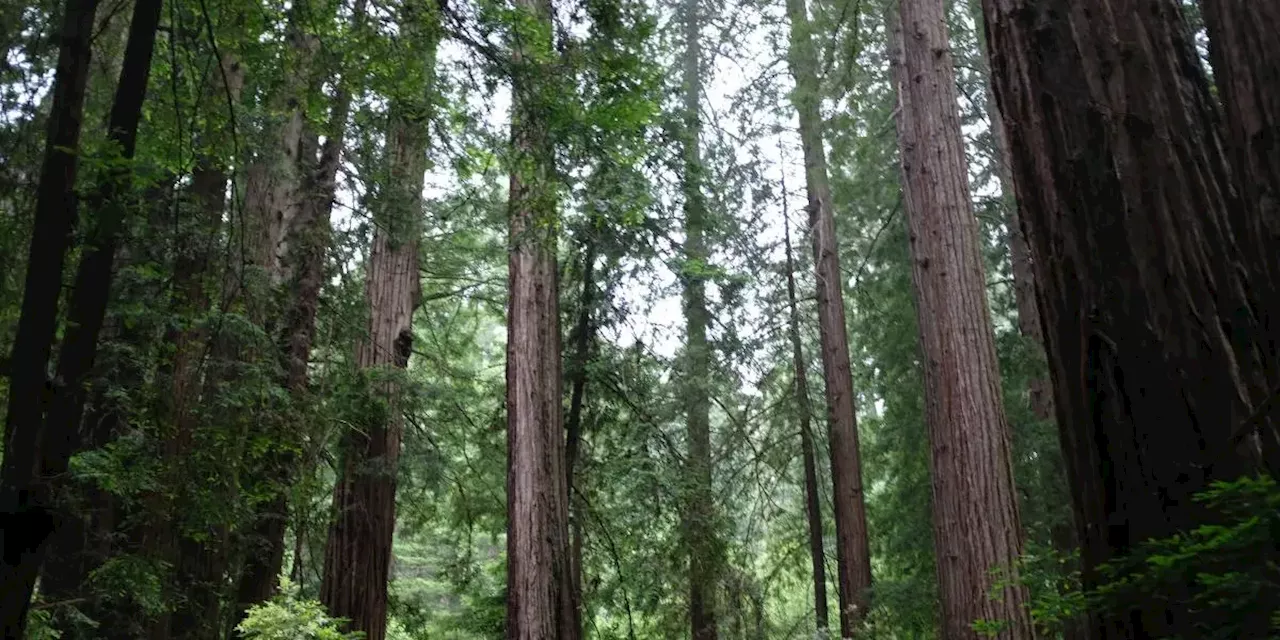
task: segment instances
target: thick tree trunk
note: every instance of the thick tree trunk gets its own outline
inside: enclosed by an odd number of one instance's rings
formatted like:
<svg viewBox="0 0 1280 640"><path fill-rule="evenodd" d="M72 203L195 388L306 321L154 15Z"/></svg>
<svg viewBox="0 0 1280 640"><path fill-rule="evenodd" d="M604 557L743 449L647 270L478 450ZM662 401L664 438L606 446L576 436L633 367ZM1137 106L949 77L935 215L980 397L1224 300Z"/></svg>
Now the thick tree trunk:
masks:
<svg viewBox="0 0 1280 640"><path fill-rule="evenodd" d="M719 544L716 539L709 410L710 350L707 337L708 315L705 287L709 256L705 240L707 209L702 185L704 176L700 148L701 129L700 110L702 98L701 65L701 18L698 0L684 0L682 12L685 46L682 65L684 100L683 176L685 245L683 282L686 331L683 380L688 446L685 487L687 494L684 524L689 563L689 613L692 640L714 640L718 637L716 596L721 565Z"/></svg>
<svg viewBox="0 0 1280 640"><path fill-rule="evenodd" d="M24 636L27 611L43 553L43 545L53 526L49 491L41 480L42 422L49 392L47 367L57 326L57 308L61 293L64 262L76 219L75 185L79 159L78 152L86 87L90 69L91 45L97 0L66 0L60 32L60 48L52 91L53 97L45 152L38 187L33 234L27 263L22 308L8 369L9 383L0 490L0 537L4 554L0 568L0 630L6 638Z"/></svg>
<svg viewBox="0 0 1280 640"><path fill-rule="evenodd" d="M1280 45L1275 37L1280 30L1280 3L1254 0L1201 0L1200 4L1205 26L1209 35L1209 50L1219 97L1225 109L1226 138L1236 173L1236 186L1247 204L1233 211L1232 222L1237 240L1248 258L1256 261L1253 271L1268 273L1269 279L1265 283L1256 277L1250 282L1255 303L1273 340L1280 334L1280 271L1275 249L1280 243ZM1273 471L1280 471L1280 466L1273 466Z"/></svg>
<svg viewBox="0 0 1280 640"><path fill-rule="evenodd" d="M790 220L784 215L784 231L789 319L789 334L793 353L795 402L798 412L805 485L806 505L814 594L816 629L819 635L825 638L829 628L829 617L826 587L825 560L821 503L811 425L811 409L805 361L802 348L795 279L795 271L790 233Z"/></svg>
<svg viewBox="0 0 1280 640"><path fill-rule="evenodd" d="M818 64L804 0L788 0L787 11L791 26L790 65L797 84L792 99L798 112L804 160L809 215L815 263L820 336L828 413L828 433L834 490L833 497L837 539L837 573L839 592L841 636L851 637L870 608L869 595L872 579L856 414L843 296L843 281L839 261L833 205L827 171L821 112L821 87L817 74Z"/></svg>
<svg viewBox="0 0 1280 640"><path fill-rule="evenodd" d="M1099 565L1142 541L1201 524L1204 514L1190 499L1210 483L1253 469L1274 433L1275 416L1253 414L1272 390L1266 372L1278 359L1274 344L1260 328L1246 295L1255 279L1268 277L1236 262L1241 253L1228 229L1232 208L1239 206L1216 133L1216 121L1205 80L1175 2L1171 0L983 0L994 89L1004 115L1023 228L1030 245L1063 448L1081 543L1086 587L1100 583ZM1099 617L1094 631L1102 638L1193 636L1187 609L1164 607L1154 597L1126 614Z"/></svg>
<svg viewBox="0 0 1280 640"><path fill-rule="evenodd" d="M135 5L119 81L108 120L108 140L118 148L120 163L103 174L90 200L95 213L72 292L47 415L39 431L39 441L28 464L35 463L35 473L30 477L33 507L48 510L54 528L77 516L63 512L53 503L56 485L63 485L71 456L82 446L81 422L87 397L87 381L93 365L114 274L115 253L127 210L132 203L132 161L147 88L162 0L139 0ZM17 638L23 635L27 605L41 560L42 538L26 556L29 566L21 567L14 582L2 581L15 592L4 596L24 599L11 618L7 606L3 609L3 626ZM5 448L6 455L24 453L19 440L15 449ZM47 537L52 531L42 527L33 534ZM10 554L6 547L6 571ZM8 522L5 531L15 530ZM51 141L59 134L51 131Z"/></svg>
<svg viewBox="0 0 1280 640"><path fill-rule="evenodd" d="M1016 639L1034 637L1025 587L1005 587L998 598L991 598L997 569L1003 577L1015 577L1022 546L1022 531L1014 485L1009 426L1004 411L992 323L986 300L982 254L970 197L944 0L900 0L902 50L893 64L899 100L898 133L924 371L926 416L930 437L934 541L942 615L942 638L980 638L973 624L982 620L1002 624L998 637Z"/></svg>
<svg viewBox="0 0 1280 640"><path fill-rule="evenodd" d="M506 397L508 449L507 498L508 504L506 637L510 640L576 640L580 637L572 580L565 440L562 403L556 243L558 224L555 199L550 185L553 161L544 113L555 98L547 87L547 63L552 56L550 3L543 0L520 0L515 4L530 26L518 25L513 62L512 146L516 156L510 173L509 204L509 281Z"/></svg>
<svg viewBox="0 0 1280 640"><path fill-rule="evenodd" d="M326 548L320 599L332 615L350 619L350 630L362 632L367 640L383 640L386 635L388 589L396 515L397 472L403 430L402 375L408 364L413 340L412 316L420 301L419 260L423 191L429 139L428 129L438 35L433 26L426 28L415 4L401 8L400 27L405 43L422 57L422 95L392 102L387 145L387 178L372 203L376 225L367 269L366 297L369 316L368 333L357 345L356 362L383 411L360 430L348 430L344 437L342 471L334 490L334 513ZM304 340L294 332L294 363L300 362L304 372L290 374L305 376L305 365L315 313L314 302L320 283L320 263L314 264L314 273L300 271L296 278L300 287L310 288ZM323 187L332 199L333 177L342 140L339 136L332 146L327 143L324 156L334 163ZM283 552L283 536L274 541L273 558L278 573ZM328 228L328 202L324 204L324 229ZM305 250L322 250L327 244L327 240Z"/></svg>

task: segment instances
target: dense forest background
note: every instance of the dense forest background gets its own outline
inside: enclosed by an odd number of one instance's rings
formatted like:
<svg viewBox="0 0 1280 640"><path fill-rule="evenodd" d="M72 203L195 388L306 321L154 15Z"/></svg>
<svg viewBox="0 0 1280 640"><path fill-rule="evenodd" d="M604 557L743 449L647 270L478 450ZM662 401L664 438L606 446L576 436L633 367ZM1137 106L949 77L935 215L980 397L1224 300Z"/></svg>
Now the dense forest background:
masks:
<svg viewBox="0 0 1280 640"><path fill-rule="evenodd" d="M9 638L407 638L576 640L580 638L1251 638L1280 637L1279 411L1280 57L1280 4L1267 0L492 0L29 0L0 6L0 394L7 403L1 500L0 624Z"/></svg>

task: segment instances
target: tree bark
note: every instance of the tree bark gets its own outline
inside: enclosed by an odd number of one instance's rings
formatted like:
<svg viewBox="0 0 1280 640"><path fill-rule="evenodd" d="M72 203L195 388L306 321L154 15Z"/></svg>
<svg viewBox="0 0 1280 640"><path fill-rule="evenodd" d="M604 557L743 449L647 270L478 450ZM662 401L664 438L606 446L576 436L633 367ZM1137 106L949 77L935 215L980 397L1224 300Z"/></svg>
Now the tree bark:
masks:
<svg viewBox="0 0 1280 640"><path fill-rule="evenodd" d="M403 372L407 368L413 340L412 316L420 301L419 258L424 183L438 35L418 11L435 12L434 7L408 4L401 8L400 27L404 41L419 58L422 95L392 101L387 147L387 182L381 186L372 204L375 227L366 278L366 297L369 316L367 335L357 345L356 362L383 411L360 430L348 430L343 439L343 467L334 492L334 514L326 547L320 599L332 615L350 619L350 630L362 632L367 640L384 640L386 633L388 588L395 524L398 463L403 430ZM314 273L300 272L297 281L313 289L306 325L314 324L314 302L320 283L319 262ZM292 341L304 369L311 328L306 328L307 339ZM332 156L334 172L342 138L327 140L325 158ZM273 553L277 573L283 556L282 534ZM331 201L333 172L328 172L326 188ZM324 205L324 229L328 228L328 204ZM328 241L317 245L321 254Z"/></svg>
<svg viewBox="0 0 1280 640"><path fill-rule="evenodd" d="M11 612L6 601L0 613L7 637L23 637L27 607L42 559L45 539L64 522L75 519L75 514L65 513L54 503L57 485L63 485L70 458L82 446L81 422L86 401L88 376L92 370L113 278L115 253L124 220L132 199L132 162L147 88L162 0L139 0L135 5L119 80L108 120L108 141L119 149L119 163L106 170L89 201L96 213L77 272L48 408L28 464L35 463L34 473L22 479L29 482L31 505L51 517L50 527L37 526L32 535L39 535L14 572L13 582L7 574L2 584L14 591L3 597L23 600ZM23 440L11 440L5 450L6 456L25 454ZM61 167L73 177L64 187L73 188L74 167ZM50 141L60 138L60 132L51 130ZM68 210L61 215L68 222L73 214ZM9 567L9 550L6 545L6 574ZM68 6L68 23L76 18ZM29 269L36 267L34 249ZM12 524L6 523L5 531L13 531ZM38 411L29 417L39 419ZM43 369L37 379L44 380Z"/></svg>
<svg viewBox="0 0 1280 640"><path fill-rule="evenodd" d="M683 304L686 323L683 387L688 445L685 486L687 493L684 524L689 563L689 613L692 640L714 640L718 637L716 593L720 580L720 551L715 529L715 512L710 437L709 400L710 351L707 338L708 314L705 290L706 273L709 269L709 255L705 239L707 220L706 200L702 191L704 178L700 147L701 129L700 111L702 98L701 65L701 18L698 0L685 0L682 10L685 50L682 63L683 83L683 154L684 232Z"/></svg>
<svg viewBox="0 0 1280 640"><path fill-rule="evenodd" d="M580 500L575 500L576 476L580 445L582 438L582 418L588 372L594 335L594 326L592 322L595 289L594 274L596 257L594 229L586 231L585 252L583 260L582 285L577 323L573 335L575 353L571 373L571 399L566 425L566 465L572 534L571 549L571 574L574 600L580 604L574 611L576 628L581 628L583 525L585 504Z"/></svg>
<svg viewBox="0 0 1280 640"><path fill-rule="evenodd" d="M1274 250L1280 243L1280 48L1275 37L1280 30L1280 4L1246 0L1200 0L1201 12L1209 38L1210 55L1219 96L1225 112L1225 135L1244 206L1235 209L1231 220L1236 237L1246 257L1255 262L1253 270L1269 275L1265 283L1255 277L1251 282L1255 303L1273 339L1280 334L1280 267Z"/></svg>
<svg viewBox="0 0 1280 640"><path fill-rule="evenodd" d="M924 367L926 417L930 436L934 541L942 617L942 638L982 638L973 625L981 621L1000 624L999 638L1034 638L1025 586L1005 587L997 598L990 597L997 578L991 572L1014 579L1022 548L1022 533L1013 475L1009 426L1004 411L992 323L986 299L981 249L970 197L944 0L900 0L902 50L893 64L899 102L898 131L915 294Z"/></svg>
<svg viewBox="0 0 1280 640"><path fill-rule="evenodd" d="M509 191L509 279L506 396L508 451L507 482L508 519L506 637L510 640L576 640L580 637L573 586L569 535L567 466L561 397L561 363L556 246L558 222L552 185L553 158L545 112L556 98L549 87L548 63L553 56L550 1L520 0L514 5L523 19L516 22L512 66L513 76L512 147L514 152Z"/></svg>
<svg viewBox="0 0 1280 640"><path fill-rule="evenodd" d="M23 637L31 595L42 558L43 545L53 526L49 491L40 480L39 462L42 448L42 424L49 391L47 367L57 326L57 309L61 292L64 262L76 221L75 187L79 158L78 153L97 0L67 0L64 6L46 146L38 186L33 232L27 263L22 307L8 369L9 384L0 488L0 510L3 563L0 567L0 631L6 637Z"/></svg>
<svg viewBox="0 0 1280 640"><path fill-rule="evenodd" d="M791 98L798 112L804 160L809 215L814 255L820 336L828 413L828 433L834 489L833 497L837 539L837 579L839 590L841 637L852 637L870 607L869 594L872 582L869 545L859 449L855 399L851 372L843 293L843 280L839 263L833 204L828 177L820 106L821 92L817 58L812 41L806 7L804 0L788 0L787 11L791 24L790 65L797 84Z"/></svg>
<svg viewBox="0 0 1280 640"><path fill-rule="evenodd" d="M1217 136L1217 121L1203 74L1176 3L1171 0L983 0L994 89L1009 132L1011 166L1035 273L1060 433L1082 549L1084 586L1100 584L1099 565L1141 542L1201 524L1205 515L1190 498L1214 480L1232 478L1255 467L1274 440L1275 415L1254 414L1274 387L1266 372L1277 360L1276 345L1260 326L1246 294L1260 275L1254 265L1242 264L1230 223L1232 207L1240 206ZM1194 635L1188 609L1164 606L1154 595L1128 612L1100 614L1093 629L1100 639Z"/></svg>
<svg viewBox="0 0 1280 640"><path fill-rule="evenodd" d="M816 629L820 637L825 638L828 632L829 618L826 584L822 515L811 424L811 409L805 361L802 348L795 279L795 271L790 233L790 221L784 211L784 239L786 263L789 318L789 333L793 354L794 376L794 393L798 412L805 485L806 505L814 594Z"/></svg>

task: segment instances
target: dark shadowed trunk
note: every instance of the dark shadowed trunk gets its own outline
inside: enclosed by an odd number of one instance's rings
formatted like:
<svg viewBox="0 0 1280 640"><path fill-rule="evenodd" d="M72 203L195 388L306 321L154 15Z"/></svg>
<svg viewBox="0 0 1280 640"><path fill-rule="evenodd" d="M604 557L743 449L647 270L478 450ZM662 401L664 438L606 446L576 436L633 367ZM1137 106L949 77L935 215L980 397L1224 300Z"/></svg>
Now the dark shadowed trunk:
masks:
<svg viewBox="0 0 1280 640"><path fill-rule="evenodd" d="M1145 540L1202 524L1205 515L1190 499L1211 482L1252 470L1274 440L1275 416L1253 414L1272 390L1266 372L1277 360L1276 346L1260 328L1246 294L1259 274L1255 266L1236 262L1241 254L1229 230L1233 208L1240 206L1217 135L1217 122L1204 77L1176 3L1170 0L983 0L994 91L1006 123L1012 171L1032 260L1062 442L1081 544L1085 587L1100 584L1099 565ZM1166 606L1152 595L1125 612L1100 614L1093 629L1099 638L1195 636L1186 608Z"/></svg>
<svg viewBox="0 0 1280 640"><path fill-rule="evenodd" d="M793 354L794 376L794 391L799 423L804 474L807 518L814 594L816 629L821 636L826 636L829 625L821 504L811 426L811 409L806 370L807 365L803 354L800 333L800 324L794 275L795 271L790 233L790 219L784 214L784 231L789 319L789 333Z"/></svg>
<svg viewBox="0 0 1280 640"><path fill-rule="evenodd" d="M133 202L131 166L148 83L162 0L138 0L135 5L119 79L108 120L108 141L115 146L119 162L104 170L89 200L94 215L74 283L48 409L29 463L34 463L35 473L30 477L32 506L49 510L55 528L64 521L77 519L73 513L62 513L54 503L57 487L66 486L65 476L71 456L81 447L83 440L80 428L88 391L87 382L94 363L114 273L113 264L124 219ZM4 628L13 631L12 637L22 637L27 604L41 560L42 538L32 553L24 554L27 561L11 583L7 574L3 584L14 591L3 596L24 599L11 616L7 606L2 610ZM24 441L9 441L4 453L22 454ZM45 538L51 531L40 526L34 534ZM9 566L9 550L6 546L6 574ZM70 217L74 213L64 210L61 215ZM15 530L8 522L5 531ZM55 130L50 141L60 136ZM6 477L5 490L11 486Z"/></svg>
<svg viewBox="0 0 1280 640"><path fill-rule="evenodd" d="M90 69L91 45L97 0L67 0L63 9L58 60L54 78L47 139L41 171L21 311L9 365L8 403L4 433L3 468L0 477L0 536L4 555L0 567L0 629L6 637L22 637L25 632L26 617L46 538L53 525L49 490L39 482L43 415L48 392L48 363L57 326L57 307L61 293L64 262L76 219L75 187L85 91Z"/></svg>
<svg viewBox="0 0 1280 640"><path fill-rule="evenodd" d="M1275 35L1280 32L1280 3L1255 0L1201 0L1200 8L1209 37L1209 49L1219 98L1224 108L1226 141L1236 174L1235 184L1246 204L1232 211L1233 230L1245 257L1256 262L1251 270L1269 275L1264 283L1258 276L1250 280L1253 298L1272 339L1280 335L1280 263L1275 250L1280 243L1280 42ZM1271 458L1272 472L1280 472L1280 460ZM1274 379L1276 363L1271 363Z"/></svg>
<svg viewBox="0 0 1280 640"><path fill-rule="evenodd" d="M582 277L582 285L577 323L573 331L574 353L571 374L571 399L566 424L566 469L569 493L570 512L572 532L571 569L574 599L580 605L574 610L575 616L581 616L582 590L582 536L585 504L580 500L575 500L577 466L582 435L582 418L594 330L592 319L595 292L594 273L596 259L594 229L590 229L586 232ZM574 626L581 629L581 620L576 618Z"/></svg>
<svg viewBox="0 0 1280 640"><path fill-rule="evenodd" d="M891 39L901 43L901 51L890 51L899 101L898 133L924 375L926 418L929 430L934 539L943 639L980 638L973 624L982 621L1001 624L999 638L1020 639L1034 637L1024 586L1002 588L997 599L990 596L999 576L1013 578L1022 548L1022 532L1014 484L1009 426L1004 411L992 321L987 304L982 252L971 200L944 0L900 0L901 35Z"/></svg>
<svg viewBox="0 0 1280 640"><path fill-rule="evenodd" d="M817 75L818 65L804 0L789 0L787 11L791 26L790 65L797 84L791 98L798 112L808 198L808 209L813 245L820 335L828 417L828 434L834 490L833 498L837 540L837 580L839 591L841 636L850 638L870 608L869 595L872 577L858 438L858 430L843 297L843 280L840 269L833 204L828 177L820 107L821 86Z"/></svg>

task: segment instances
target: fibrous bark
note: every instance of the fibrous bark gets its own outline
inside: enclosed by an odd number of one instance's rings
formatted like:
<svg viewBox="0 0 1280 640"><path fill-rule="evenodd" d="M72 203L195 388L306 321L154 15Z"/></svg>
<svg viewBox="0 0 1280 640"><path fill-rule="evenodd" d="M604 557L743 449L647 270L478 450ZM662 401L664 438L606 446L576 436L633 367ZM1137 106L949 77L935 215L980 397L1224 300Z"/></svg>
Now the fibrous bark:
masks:
<svg viewBox="0 0 1280 640"><path fill-rule="evenodd" d="M1034 269L1060 432L1081 544L1085 587L1100 584L1099 565L1144 541L1201 524L1205 515L1191 497L1216 479L1229 479L1254 468L1275 442L1275 419L1262 404L1274 387L1266 372L1277 360L1276 347L1263 330L1248 295L1254 280L1268 278L1244 257L1231 231L1232 209L1241 205L1217 136L1217 122L1204 77L1176 3L1171 0L983 0L994 90L1005 119L1014 181ZM1099 615L1093 630L1102 639L1194 635L1186 608L1165 606L1153 597L1127 612Z"/></svg>
<svg viewBox="0 0 1280 640"><path fill-rule="evenodd" d="M544 0L519 0L515 5L523 20L517 21L513 53L512 162L509 187L509 279L506 396L508 460L507 473L508 530L507 543L507 604L506 637L510 640L576 640L579 636L573 584L569 532L568 488L562 402L556 240L559 225L552 185L552 152L545 114L555 97L546 85L550 80L547 65L552 56L550 3Z"/></svg>
<svg viewBox="0 0 1280 640"><path fill-rule="evenodd" d="M828 176L820 108L820 86L817 58L812 41L806 7L804 0L788 0L787 11L791 26L790 65L797 84L792 99L799 117L815 268L820 337L828 414L828 434L834 490L833 496L837 541L837 581L839 589L841 637L851 637L869 609L869 592L872 582L869 545L859 449L855 399L851 372L843 295L843 280L839 263L833 203Z"/></svg>
<svg viewBox="0 0 1280 640"><path fill-rule="evenodd" d="M1004 411L992 323L985 295L985 279L976 219L973 214L943 0L900 0L901 50L893 66L899 101L898 132L914 285L923 360L926 415L930 439L934 542L944 638L979 638L975 622L1000 623L999 638L1034 638L1024 586L1003 587L998 598L990 597L997 577L1014 578L1022 546L1022 531L1014 486L1009 426Z"/></svg>
<svg viewBox="0 0 1280 640"><path fill-rule="evenodd" d="M357 345L356 363L364 372L371 392L382 409L363 429L346 431L342 446L342 471L334 490L334 514L326 547L321 599L331 614L350 620L350 630L362 632L367 640L383 640L386 635L388 587L395 525L398 462L403 431L402 374L407 367L413 340L412 316L420 301L419 260L423 190L429 140L428 135L437 38L433 22L418 12L435 10L410 4L401 8L400 25L402 36L422 57L422 95L392 101L391 122L387 140L387 177L372 204L375 227L366 278L366 297L369 316L367 334ZM299 273L297 279L305 287L309 281L318 294L319 268L315 274ZM332 194L332 173L327 173L328 193ZM314 301L307 321L314 324ZM333 148L334 167L341 142ZM282 537L276 554L284 554ZM307 354L298 352L304 367ZM329 227L326 207L323 227Z"/></svg>

